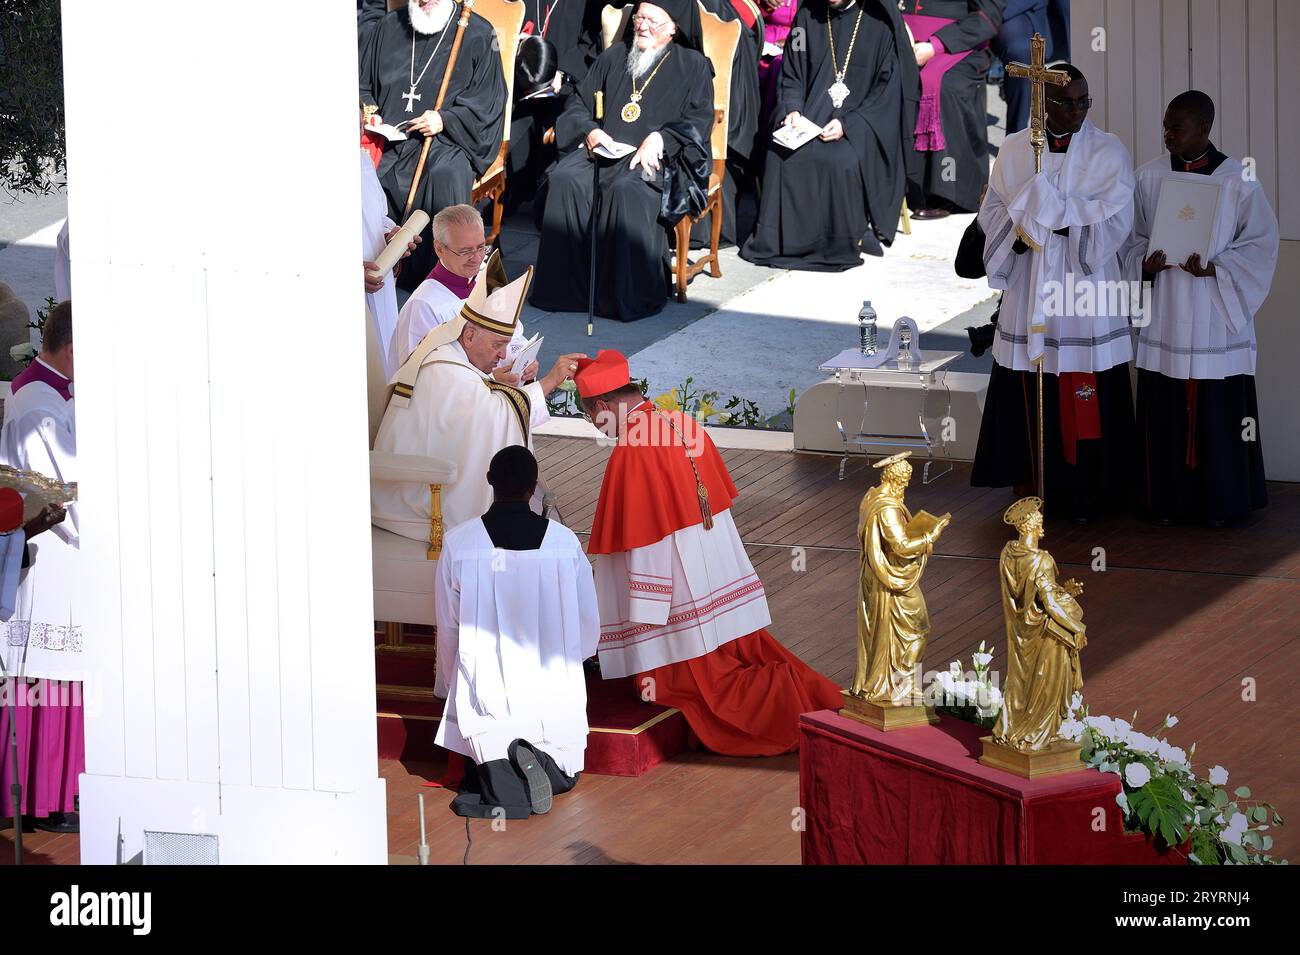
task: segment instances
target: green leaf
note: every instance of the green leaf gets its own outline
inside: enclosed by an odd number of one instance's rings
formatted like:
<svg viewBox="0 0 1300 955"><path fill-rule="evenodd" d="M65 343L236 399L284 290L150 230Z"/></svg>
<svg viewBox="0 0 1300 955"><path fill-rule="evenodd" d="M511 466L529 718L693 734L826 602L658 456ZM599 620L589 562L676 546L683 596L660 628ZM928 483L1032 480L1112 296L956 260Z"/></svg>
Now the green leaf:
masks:
<svg viewBox="0 0 1300 955"><path fill-rule="evenodd" d="M1170 846L1180 845L1188 837L1184 821L1191 813L1191 807L1187 804L1174 780L1169 776L1156 775L1143 787L1130 793L1128 798L1130 806L1142 823L1144 831L1159 836Z"/></svg>
<svg viewBox="0 0 1300 955"><path fill-rule="evenodd" d="M1249 830L1243 834L1243 842L1248 844L1254 848L1263 851L1263 838L1257 831Z"/></svg>
<svg viewBox="0 0 1300 955"><path fill-rule="evenodd" d="M1262 847L1265 852L1270 851L1273 846L1273 838L1270 836L1264 836L1262 840Z"/></svg>
<svg viewBox="0 0 1300 955"><path fill-rule="evenodd" d="M1248 857L1246 851L1239 845L1228 843L1223 843L1232 861L1239 863L1244 863L1248 861Z"/></svg>
<svg viewBox="0 0 1300 955"><path fill-rule="evenodd" d="M1190 847L1199 864L1206 865L1221 865L1221 856L1219 848L1219 840L1211 831L1204 829L1194 829L1190 835Z"/></svg>
<svg viewBox="0 0 1300 955"><path fill-rule="evenodd" d="M1249 813L1249 818L1256 823L1266 823L1268 817L1267 810L1260 806L1256 806L1251 809Z"/></svg>
<svg viewBox="0 0 1300 955"><path fill-rule="evenodd" d="M1226 808L1229 802L1229 798L1224 790L1216 788L1213 797L1213 805L1220 810Z"/></svg>
<svg viewBox="0 0 1300 955"><path fill-rule="evenodd" d="M1251 792L1247 786L1237 787L1234 794L1237 798L1246 799L1250 798Z"/></svg>

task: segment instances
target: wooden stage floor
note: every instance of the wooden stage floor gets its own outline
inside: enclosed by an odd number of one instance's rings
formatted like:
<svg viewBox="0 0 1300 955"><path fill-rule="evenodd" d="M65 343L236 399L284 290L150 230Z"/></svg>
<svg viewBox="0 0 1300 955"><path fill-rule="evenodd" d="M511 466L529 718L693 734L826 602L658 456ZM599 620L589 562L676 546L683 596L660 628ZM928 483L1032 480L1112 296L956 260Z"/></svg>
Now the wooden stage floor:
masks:
<svg viewBox="0 0 1300 955"><path fill-rule="evenodd" d="M1137 727L1149 732L1171 712L1181 719L1169 738L1186 749L1196 741L1195 769L1221 764L1231 770L1231 786L1246 785L1288 817L1300 806L1300 745L1294 731L1300 652L1300 485L1271 484L1269 508L1230 528L1158 527L1133 518L1112 518L1083 527L1049 520L1045 542L1066 575L1082 579L1090 642L1082 657L1086 696L1093 712L1129 718L1138 709ZM585 776L575 791L557 800L552 813L494 831L486 820L472 820L471 863L799 863L799 837L792 825L798 802L797 756L742 760L693 752L661 765L639 779ZM842 685L850 679L855 656L856 514L860 497L879 475L860 457L851 461L843 481L837 480L838 457L761 451L724 451L739 493L734 515L771 602L774 635L809 663ZM923 579L934 628L926 653L926 670L968 659L981 640L996 647L994 670L1005 669L1005 636L996 571L998 553L1011 532L1000 520L1011 492L970 488L967 467L962 466L922 488L918 469L908 496L910 507L954 514ZM460 863L467 847L464 821L447 811L450 793L423 785L440 769L436 763L382 763L389 790L389 848L393 862L415 862L418 833L416 793L425 793L432 863ZM607 451L584 439L548 437L538 440L539 459L567 524L582 534L589 530ZM75 861L74 837L29 836L28 849L50 861ZM1295 857L1300 838L1293 826L1274 830L1276 857ZM1106 571L1092 572L1095 548L1104 548ZM0 861L4 861L12 832L0 833ZM1242 700L1246 678L1254 681L1255 701Z"/></svg>

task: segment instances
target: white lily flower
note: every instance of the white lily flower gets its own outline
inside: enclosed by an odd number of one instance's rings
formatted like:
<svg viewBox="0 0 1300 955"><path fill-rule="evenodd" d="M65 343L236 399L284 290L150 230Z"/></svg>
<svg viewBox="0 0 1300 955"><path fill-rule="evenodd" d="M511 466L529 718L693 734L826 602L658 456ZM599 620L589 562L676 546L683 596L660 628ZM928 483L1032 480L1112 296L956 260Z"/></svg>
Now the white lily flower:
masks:
<svg viewBox="0 0 1300 955"><path fill-rule="evenodd" d="M1179 721L1178 717L1171 715L1167 715L1165 719L1164 726L1166 728L1171 728L1177 725Z"/></svg>
<svg viewBox="0 0 1300 955"><path fill-rule="evenodd" d="M1228 784L1229 775L1228 771L1220 765L1216 765L1209 770L1209 781L1216 786L1222 786Z"/></svg>

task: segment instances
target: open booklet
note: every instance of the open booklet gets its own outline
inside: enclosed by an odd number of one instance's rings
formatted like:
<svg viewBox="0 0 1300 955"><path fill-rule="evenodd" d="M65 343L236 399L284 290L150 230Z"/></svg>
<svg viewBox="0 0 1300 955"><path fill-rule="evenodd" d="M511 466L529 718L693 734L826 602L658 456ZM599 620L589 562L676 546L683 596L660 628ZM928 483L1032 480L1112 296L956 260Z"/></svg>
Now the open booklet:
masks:
<svg viewBox="0 0 1300 955"><path fill-rule="evenodd" d="M919 536L923 534L942 530L951 521L951 514L947 513L938 517L924 510L915 513L907 525L909 536Z"/></svg>
<svg viewBox="0 0 1300 955"><path fill-rule="evenodd" d="M539 333L523 343L512 355L508 355L498 364L498 368L507 367L514 375L522 377L524 370L532 363L537 360L544 337Z"/></svg>
<svg viewBox="0 0 1300 955"><path fill-rule="evenodd" d="M385 123L380 123L364 127L366 131L374 132L384 137L389 141L395 142L407 140L409 138L407 134L399 128Z"/></svg>
<svg viewBox="0 0 1300 955"><path fill-rule="evenodd" d="M801 115L793 126L781 126L773 132L772 139L779 145L791 150L795 150L822 134L824 128Z"/></svg>
<svg viewBox="0 0 1300 955"><path fill-rule="evenodd" d="M593 150L593 154L609 159L620 159L626 156L630 155L636 151L636 147L631 145L619 142L614 142L611 144L602 144Z"/></svg>

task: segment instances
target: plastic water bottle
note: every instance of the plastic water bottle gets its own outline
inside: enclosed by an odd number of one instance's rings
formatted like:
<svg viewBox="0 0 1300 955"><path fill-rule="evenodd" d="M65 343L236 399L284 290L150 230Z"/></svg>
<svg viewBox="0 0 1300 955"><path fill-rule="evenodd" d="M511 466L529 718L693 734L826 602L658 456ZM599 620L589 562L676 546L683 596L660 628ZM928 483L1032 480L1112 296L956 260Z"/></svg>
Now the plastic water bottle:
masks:
<svg viewBox="0 0 1300 955"><path fill-rule="evenodd" d="M874 356L877 352L877 315L869 300L864 300L863 306L858 315L860 338L860 353L867 356Z"/></svg>

